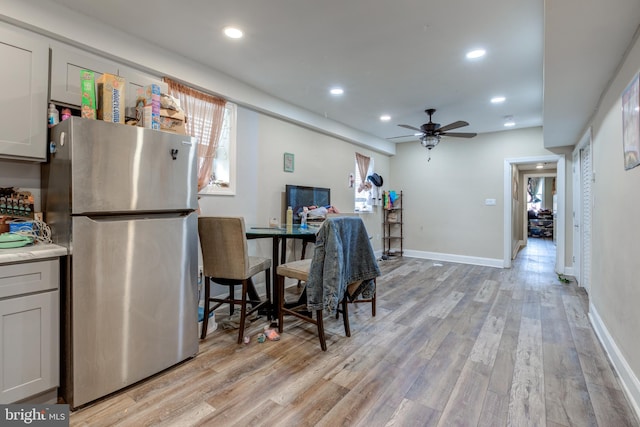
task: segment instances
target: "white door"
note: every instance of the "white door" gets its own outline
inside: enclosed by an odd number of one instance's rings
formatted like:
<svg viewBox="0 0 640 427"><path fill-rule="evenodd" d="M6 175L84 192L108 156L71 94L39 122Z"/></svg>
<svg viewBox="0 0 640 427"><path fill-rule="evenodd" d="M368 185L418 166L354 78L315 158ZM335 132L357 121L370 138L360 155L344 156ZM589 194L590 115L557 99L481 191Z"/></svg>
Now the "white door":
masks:
<svg viewBox="0 0 640 427"><path fill-rule="evenodd" d="M574 192L573 193L573 213L572 217L573 223L573 272L578 283L582 285L581 268L581 248L582 244L581 240L581 215L582 193L582 187L580 155L580 149L573 152L573 169L572 176Z"/></svg>
<svg viewBox="0 0 640 427"><path fill-rule="evenodd" d="M588 293L590 289L591 261L591 228L592 208L591 195L592 173L592 163L590 146L589 141L585 143L579 144L579 148L573 152L573 163L574 203L573 220L574 224L573 233L573 266L574 274L579 285L583 287Z"/></svg>
<svg viewBox="0 0 640 427"><path fill-rule="evenodd" d="M586 145L580 152L581 176L581 191L582 195L581 206L581 225L582 223L581 233L582 237L581 242L580 276L582 280L580 284L589 292L590 288L591 264L591 236L592 200L591 192L592 182L592 166L590 145Z"/></svg>

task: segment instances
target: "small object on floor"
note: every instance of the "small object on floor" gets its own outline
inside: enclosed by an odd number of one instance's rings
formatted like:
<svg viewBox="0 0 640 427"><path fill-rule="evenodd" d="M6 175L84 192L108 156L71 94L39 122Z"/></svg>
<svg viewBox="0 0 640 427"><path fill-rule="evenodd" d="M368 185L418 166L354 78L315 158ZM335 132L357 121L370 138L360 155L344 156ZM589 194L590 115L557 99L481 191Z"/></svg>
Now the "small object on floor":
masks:
<svg viewBox="0 0 640 427"><path fill-rule="evenodd" d="M244 344L249 344L250 342L250 338L249 336L245 336L243 340Z"/></svg>
<svg viewBox="0 0 640 427"><path fill-rule="evenodd" d="M266 337L265 334L261 333L259 334L257 339L258 343L264 343L266 341Z"/></svg>
<svg viewBox="0 0 640 427"><path fill-rule="evenodd" d="M271 341L276 341L280 340L280 336L276 330L271 328L265 327L265 330L264 335Z"/></svg>

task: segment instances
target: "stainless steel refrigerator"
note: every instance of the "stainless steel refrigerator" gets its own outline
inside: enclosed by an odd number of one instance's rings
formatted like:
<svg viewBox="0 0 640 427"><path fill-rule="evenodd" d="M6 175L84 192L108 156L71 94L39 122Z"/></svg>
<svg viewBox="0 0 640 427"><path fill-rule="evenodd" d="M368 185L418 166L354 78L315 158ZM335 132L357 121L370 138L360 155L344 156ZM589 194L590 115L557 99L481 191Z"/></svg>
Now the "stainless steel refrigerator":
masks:
<svg viewBox="0 0 640 427"><path fill-rule="evenodd" d="M197 173L196 141L190 137L159 131L74 117L57 124L52 130L50 159L42 171L45 220L51 228L54 243L68 247L69 253L62 276L62 297L61 394L73 409L137 382L195 355L198 351L197 322Z"/></svg>

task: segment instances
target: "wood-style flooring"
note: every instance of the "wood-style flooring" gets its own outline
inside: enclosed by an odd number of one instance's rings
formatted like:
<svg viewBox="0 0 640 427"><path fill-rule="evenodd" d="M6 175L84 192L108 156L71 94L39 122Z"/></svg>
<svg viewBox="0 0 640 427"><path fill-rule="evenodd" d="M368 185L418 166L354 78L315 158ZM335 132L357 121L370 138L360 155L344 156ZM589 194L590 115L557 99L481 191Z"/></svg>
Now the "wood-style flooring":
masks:
<svg viewBox="0 0 640 427"><path fill-rule="evenodd" d="M236 345L237 330L218 329L201 342L198 356L177 366L71 415L70 425L121 426L430 426L639 426L619 382L589 322L587 293L574 283L562 284L553 270L554 248L550 239L531 239L510 270L402 257L379 262L383 275L378 280L377 317L371 317L370 304L350 305L351 338L345 337L341 320L326 317L328 352L321 352L314 325L287 318L281 340L258 343L255 336L269 323L261 318L251 325L252 342L247 345ZM216 314L217 321L228 311L223 310Z"/></svg>

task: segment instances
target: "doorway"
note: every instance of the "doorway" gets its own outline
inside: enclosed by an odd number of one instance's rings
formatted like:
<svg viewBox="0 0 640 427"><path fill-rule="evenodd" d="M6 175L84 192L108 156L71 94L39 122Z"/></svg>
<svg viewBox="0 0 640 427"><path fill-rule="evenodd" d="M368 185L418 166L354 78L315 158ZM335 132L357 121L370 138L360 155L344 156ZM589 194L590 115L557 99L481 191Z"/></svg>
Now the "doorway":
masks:
<svg viewBox="0 0 640 427"><path fill-rule="evenodd" d="M556 175L555 164L543 166L547 169L534 169L540 166L536 165L521 165L517 168L522 176L524 194L523 195L525 203L522 204L523 226L523 230L522 234L523 242L523 247L527 245L529 238L543 238L550 239L553 243L555 253L556 233L557 202L556 187ZM538 170L546 172L534 172Z"/></svg>
<svg viewBox="0 0 640 427"><path fill-rule="evenodd" d="M512 258L525 243L523 234L524 226L519 225L522 221L525 202L524 183L518 184L521 177L520 166L542 163L554 164L556 171L556 219L554 229L556 236L555 273L565 274L564 262L565 254L565 155L539 156L504 159L504 239L503 245L504 249L503 268L511 268Z"/></svg>

